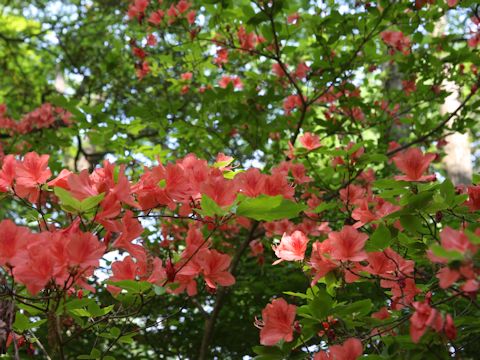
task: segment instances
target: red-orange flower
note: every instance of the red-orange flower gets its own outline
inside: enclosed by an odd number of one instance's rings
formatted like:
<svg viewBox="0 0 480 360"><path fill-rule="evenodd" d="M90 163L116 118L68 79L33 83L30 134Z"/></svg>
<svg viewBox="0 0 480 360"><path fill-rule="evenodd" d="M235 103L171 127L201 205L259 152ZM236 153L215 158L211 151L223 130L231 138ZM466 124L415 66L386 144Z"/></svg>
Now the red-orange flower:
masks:
<svg viewBox="0 0 480 360"><path fill-rule="evenodd" d="M29 240L29 236L30 234L27 228L18 226L9 219L6 219L0 222L0 265L6 265L4 264L15 265L15 259L19 256L20 251L24 250Z"/></svg>
<svg viewBox="0 0 480 360"><path fill-rule="evenodd" d="M18 162L18 165L16 169L16 185L15 190L20 197L26 198L33 203L37 202L39 195L39 186L45 183L51 175L51 172L48 166L49 155L39 155L35 152L30 152L25 155L23 160Z"/></svg>
<svg viewBox="0 0 480 360"><path fill-rule="evenodd" d="M296 310L296 306L288 304L282 297L274 300L262 310L262 322L258 322L261 327L260 336L260 344L267 346L272 346L279 342L282 339L288 342L293 341L293 325L295 318Z"/></svg>
<svg viewBox="0 0 480 360"><path fill-rule="evenodd" d="M436 157L436 155L431 153L423 154L420 149L416 148L412 148L400 153L393 157L393 160L398 169L406 175L396 176L395 177L396 180L412 181L432 181L436 179L435 175L423 175L427 170L430 164Z"/></svg>
<svg viewBox="0 0 480 360"><path fill-rule="evenodd" d="M274 265L279 263L283 261L299 261L303 260L309 239L305 235L303 232L296 230L290 236L284 233L280 243L278 246L273 246L273 251L274 249L276 256L280 259L273 263Z"/></svg>
<svg viewBox="0 0 480 360"><path fill-rule="evenodd" d="M216 288L216 284L223 286L230 286L235 283L235 279L228 270L231 262L231 258L228 254L223 254L215 250L203 250L198 253L196 261L201 269L201 271L207 284L211 288Z"/></svg>
<svg viewBox="0 0 480 360"><path fill-rule="evenodd" d="M363 346L360 340L356 338L348 338L343 344L339 345L334 345L330 346L328 354L326 351L321 351L315 354L314 360L355 360L359 358L363 353Z"/></svg>
<svg viewBox="0 0 480 360"><path fill-rule="evenodd" d="M320 147L321 146L320 141L318 136L312 133L308 132L305 133L299 137L299 140L302 146L306 149L311 151L316 149Z"/></svg>
<svg viewBox="0 0 480 360"><path fill-rule="evenodd" d="M352 226L344 226L340 232L331 232L328 237L331 247L330 257L334 260L347 261L361 261L366 259L367 255L363 249L368 237L367 235L358 231Z"/></svg>
<svg viewBox="0 0 480 360"><path fill-rule="evenodd" d="M418 343L420 339L428 328L432 328L434 330L438 332L442 330L443 324L443 320L440 313L435 309L431 307L428 300L422 302L415 302L412 304L415 310L414 314L410 318L410 332L411 338L414 343Z"/></svg>

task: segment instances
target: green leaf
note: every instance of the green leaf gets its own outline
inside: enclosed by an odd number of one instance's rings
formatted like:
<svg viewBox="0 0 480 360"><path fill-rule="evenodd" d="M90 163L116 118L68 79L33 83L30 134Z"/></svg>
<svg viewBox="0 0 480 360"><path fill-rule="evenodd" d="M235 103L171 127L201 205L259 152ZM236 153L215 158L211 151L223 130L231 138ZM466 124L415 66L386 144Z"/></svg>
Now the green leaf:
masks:
<svg viewBox="0 0 480 360"><path fill-rule="evenodd" d="M302 293L287 291L282 292L287 295L288 295L301 298L304 299L309 299L309 296L303 293Z"/></svg>
<svg viewBox="0 0 480 360"><path fill-rule="evenodd" d="M269 19L268 15L264 12L259 12L249 19L247 22L248 25L258 25L269 20Z"/></svg>
<svg viewBox="0 0 480 360"><path fill-rule="evenodd" d="M463 204L468 198L468 194L458 194L460 195L456 195L452 203L452 207L454 207L458 205Z"/></svg>
<svg viewBox="0 0 480 360"><path fill-rule="evenodd" d="M423 246L425 246L423 242L420 241L413 237L410 237L403 233L398 232L397 239L398 243L406 247L414 247L418 244L420 244Z"/></svg>
<svg viewBox="0 0 480 360"><path fill-rule="evenodd" d="M255 357L255 359L261 359L268 360L266 359L277 360L284 359L283 354L283 353L280 348L276 347L264 346L255 346L251 349L257 354L261 356Z"/></svg>
<svg viewBox="0 0 480 360"><path fill-rule="evenodd" d="M480 236L471 231L467 229L467 230L464 231L467 236L472 244L480 244Z"/></svg>
<svg viewBox="0 0 480 360"><path fill-rule="evenodd" d="M93 209L104 199L105 195L106 194L102 193L95 196L92 196L85 199L81 201L79 211L82 212L88 212L88 211Z"/></svg>
<svg viewBox="0 0 480 360"><path fill-rule="evenodd" d="M400 222L403 227L413 233L420 232L423 230L423 224L421 220L416 216L412 215L404 215L400 217Z"/></svg>
<svg viewBox="0 0 480 360"><path fill-rule="evenodd" d="M400 181L388 179L380 179L382 180L378 180L373 183L374 188L383 189L401 189L405 188L408 183L404 181Z"/></svg>
<svg viewBox="0 0 480 360"><path fill-rule="evenodd" d="M20 309L27 311L30 315L34 316L42 313L43 312L38 309L28 305L28 304L19 303L15 305Z"/></svg>
<svg viewBox="0 0 480 360"><path fill-rule="evenodd" d="M68 311L73 315L81 317L93 317L91 313L87 310L82 308L80 309L72 309Z"/></svg>
<svg viewBox="0 0 480 360"><path fill-rule="evenodd" d="M366 244L365 249L369 252L380 251L390 246L392 240L390 231L384 224L380 224L375 231L370 237Z"/></svg>
<svg viewBox="0 0 480 360"><path fill-rule="evenodd" d="M167 292L166 291L165 287L160 286L153 284L153 289L155 294L158 295L163 295Z"/></svg>
<svg viewBox="0 0 480 360"><path fill-rule="evenodd" d="M332 313L336 314L342 317L359 317L368 315L374 305L370 299L362 299L364 300L357 301L347 305L339 305L335 307L332 311Z"/></svg>
<svg viewBox="0 0 480 360"><path fill-rule="evenodd" d="M231 179L235 178L236 175L240 173L245 172L245 170L238 169L240 170L231 171L227 171L223 173L224 178L232 180Z"/></svg>
<svg viewBox="0 0 480 360"><path fill-rule="evenodd" d="M65 305L65 306L68 310L73 309L85 308L86 307L95 300L87 298L83 297L82 299L74 298L69 300Z"/></svg>
<svg viewBox="0 0 480 360"><path fill-rule="evenodd" d="M133 333L132 334L121 336L118 340L120 343L131 344L134 342L133 337L134 336L137 334Z"/></svg>
<svg viewBox="0 0 480 360"><path fill-rule="evenodd" d="M342 285L340 279L336 277L335 273L334 272L330 272L323 277L324 278L319 279L318 283L322 283L325 284L327 293L334 298L336 293L336 288L341 286Z"/></svg>
<svg viewBox="0 0 480 360"><path fill-rule="evenodd" d="M252 25L255 26L261 24L261 23L269 21L270 19L266 11L260 11L250 18L247 22L248 25ZM272 11L273 15L279 12L283 7L283 1L281 0L275 0L277 1L273 2L273 7L271 11Z"/></svg>
<svg viewBox="0 0 480 360"><path fill-rule="evenodd" d="M429 204L432 200L434 195L434 191L427 191L416 194L402 198L400 205L404 206L408 209L422 209L429 205Z"/></svg>
<svg viewBox="0 0 480 360"><path fill-rule="evenodd" d="M370 155L365 155L363 159L362 159L364 163L385 163L388 161L388 157L382 154L368 154Z"/></svg>
<svg viewBox="0 0 480 360"><path fill-rule="evenodd" d="M121 330L120 329L116 327L112 327L110 330L110 334L114 337L116 338L116 337L120 336L121 332Z"/></svg>
<svg viewBox="0 0 480 360"><path fill-rule="evenodd" d="M213 167L217 168L226 167L231 164L234 160L233 158L225 161L218 161L213 164Z"/></svg>
<svg viewBox="0 0 480 360"><path fill-rule="evenodd" d="M17 312L15 316L15 322L13 323L13 327L17 333L22 333L26 330L38 327L39 326L47 321L46 319L42 319L34 322L30 322L30 319L24 314L20 312Z"/></svg>
<svg viewBox="0 0 480 360"><path fill-rule="evenodd" d="M105 195L104 193L89 197L83 200L79 200L73 197L70 192L60 187L55 187L54 190L55 195L61 200L62 206L66 211L71 212L75 212L84 213L89 211L96 207L103 199Z"/></svg>
<svg viewBox="0 0 480 360"><path fill-rule="evenodd" d="M441 246L437 244L433 244L431 248L433 254L436 256L440 257L445 258L451 261L459 260L463 260L465 258L464 257L460 252L452 250L447 250L445 249Z"/></svg>
<svg viewBox="0 0 480 360"><path fill-rule="evenodd" d="M78 101L76 101L70 100L65 97L61 95L54 95L56 96L49 97L49 102L55 105L67 110L73 115L75 119L80 120L85 120L86 118L85 114L80 110L77 106Z"/></svg>
<svg viewBox="0 0 480 360"><path fill-rule="evenodd" d="M113 281L107 280L106 283L120 288L125 290L129 293L135 294L144 293L148 291L148 290L152 288L152 284L148 282L144 281L128 280Z"/></svg>
<svg viewBox="0 0 480 360"><path fill-rule="evenodd" d="M364 144L363 142L358 142L354 144L351 148L347 150L347 154L350 155L351 155L361 148L361 147L365 145Z"/></svg>
<svg viewBox="0 0 480 360"><path fill-rule="evenodd" d="M318 213L328 210L332 209L338 206L338 205L332 202L333 203L327 202L323 202L314 209L313 212Z"/></svg>
<svg viewBox="0 0 480 360"><path fill-rule="evenodd" d="M472 179L472 183L475 184L479 184L480 182L480 174L473 174Z"/></svg>
<svg viewBox="0 0 480 360"><path fill-rule="evenodd" d="M105 315L112 311L114 307L114 305L112 305L102 308L96 303L98 302L91 302L88 306L87 308L92 317L97 317Z"/></svg>
<svg viewBox="0 0 480 360"><path fill-rule="evenodd" d="M55 195L61 200L62 206L66 211L73 212L77 211L80 207L80 201L74 198L70 193L70 192L60 187L55 187L54 190Z"/></svg>
<svg viewBox="0 0 480 360"><path fill-rule="evenodd" d="M445 200L446 203L451 206L453 203L454 199L456 195L455 188L451 181L447 179L439 186L440 192L440 193Z"/></svg>
<svg viewBox="0 0 480 360"><path fill-rule="evenodd" d="M243 216L260 221L271 221L283 219L288 219L296 217L302 211L308 208L307 206L293 202L284 198L280 195L274 196L261 195L254 198L244 198L238 206L236 212L237 216Z"/></svg>
<svg viewBox="0 0 480 360"><path fill-rule="evenodd" d="M337 306L332 310L332 314L342 319L345 324L347 328L357 326L364 323L366 317L372 309L373 305L372 301L369 299L366 299L358 301L346 305L342 304Z"/></svg>
<svg viewBox="0 0 480 360"><path fill-rule="evenodd" d="M216 202L207 195L206 194L202 194L201 205L202 208L199 210L195 210L204 216L213 217L217 216L215 215L221 216L225 215L228 211L223 210Z"/></svg>
<svg viewBox="0 0 480 360"><path fill-rule="evenodd" d="M323 320L329 314L333 304L333 301L331 297L324 288L319 288L319 290L316 294L313 300L309 301L308 306L311 314L318 320Z"/></svg>
<svg viewBox="0 0 480 360"><path fill-rule="evenodd" d="M240 196L241 201L237 208L236 214L241 216L252 217L250 218L260 217L264 214L268 212L272 209L280 206L283 198L281 195L275 196L273 197L265 195L261 195L255 198Z"/></svg>
<svg viewBox="0 0 480 360"><path fill-rule="evenodd" d="M83 359L87 360L100 359L102 356L102 352L99 350L95 348L94 348L90 351L92 352L88 355L81 355L76 358L79 359Z"/></svg>

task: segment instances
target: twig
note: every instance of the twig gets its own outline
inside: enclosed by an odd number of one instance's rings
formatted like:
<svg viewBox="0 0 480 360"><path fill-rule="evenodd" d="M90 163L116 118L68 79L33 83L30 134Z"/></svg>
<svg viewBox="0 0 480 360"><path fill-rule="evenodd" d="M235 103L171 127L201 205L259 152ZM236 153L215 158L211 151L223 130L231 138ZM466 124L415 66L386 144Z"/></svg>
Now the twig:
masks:
<svg viewBox="0 0 480 360"><path fill-rule="evenodd" d="M223 306L225 298L228 292L227 288L220 287L217 292L214 308L209 318L205 322L205 328L199 353L198 360L204 360L208 358L208 352L216 321ZM240 261L243 254L251 241L256 237L254 235L259 223L254 221L251 228L248 236L238 248L234 255L229 269L231 274L235 275Z"/></svg>

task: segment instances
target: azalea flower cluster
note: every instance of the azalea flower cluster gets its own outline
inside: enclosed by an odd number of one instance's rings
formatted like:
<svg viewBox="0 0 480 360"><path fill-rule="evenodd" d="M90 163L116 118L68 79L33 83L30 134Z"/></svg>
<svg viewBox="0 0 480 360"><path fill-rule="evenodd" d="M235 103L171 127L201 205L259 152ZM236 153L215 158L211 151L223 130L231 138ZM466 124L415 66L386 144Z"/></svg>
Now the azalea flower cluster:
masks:
<svg viewBox="0 0 480 360"><path fill-rule="evenodd" d="M352 283L367 274L380 278L380 287L388 289L392 292L392 308L398 309L411 304L416 294L420 292L416 287L413 274L414 270L414 262L403 258L396 252L389 248L379 252L365 252L364 247L368 237L365 233L361 233L352 226L344 226L339 232L330 231L326 240L313 242L310 260L306 262L311 268L313 277L311 285L313 286L328 273L337 269L343 273L347 283ZM283 261L303 261L308 246L309 240L305 234L297 230L290 235L284 234L279 245L273 247L276 255L279 259L273 263L277 264Z"/></svg>
<svg viewBox="0 0 480 360"><path fill-rule="evenodd" d="M161 25L172 25L184 18L190 26L194 26L196 19L196 11L191 8L191 3L185 0L181 0L172 4L168 8L162 8L163 1L155 2L148 0L133 0L128 9L127 16L131 19L135 19L141 24L146 18L149 28L149 32L146 37L146 44L150 46L155 46L158 40L151 31L151 26L157 27ZM131 40L133 55L138 58L139 62L135 64L137 77L141 79L151 72L150 66L146 58L148 54L145 50L137 46L135 40ZM147 13L147 9L154 5L161 8L152 9ZM191 34L195 35L195 30L191 29Z"/></svg>
<svg viewBox="0 0 480 360"><path fill-rule="evenodd" d="M300 95L289 95L284 99L283 106L284 111L287 116L291 114L293 110L297 108L301 108L303 105L302 96ZM303 100L306 101L306 99Z"/></svg>
<svg viewBox="0 0 480 360"><path fill-rule="evenodd" d="M350 106L340 105L338 101L343 98L360 98L360 91L357 87L352 90L346 88L354 85L346 81L337 88L330 87L326 89L322 95L310 100L304 94L302 102L302 95L298 94L289 95L283 99L283 109L286 116L291 115L296 108L307 112L312 104L321 104L326 108L323 112L326 119L336 123L335 115L339 115L347 118L353 121L362 121L366 118L363 109L357 106ZM289 78L292 81L305 80L307 76L313 76L318 72L312 71L312 69L303 63L300 63L296 71L291 74ZM274 73L280 75L283 69L273 64ZM281 80L285 81L284 77L280 77Z"/></svg>
<svg viewBox="0 0 480 360"><path fill-rule="evenodd" d="M301 181L304 174L304 167L302 173L295 172L296 166L290 162L282 164L271 171L271 175L262 174L258 169L252 168L235 176L233 180L226 179L222 170L230 170L225 167L209 167L207 161L198 159L193 155L188 155L184 158L166 166L159 165L145 171L133 189L142 210L150 209L162 204L172 209L180 206L179 214L183 216L191 213L193 207L203 194L207 195L222 207L232 205L239 193L243 194L248 197L255 197L262 194L272 196L281 195L289 199L293 199L294 189L286 176L291 172L295 180Z"/></svg>
<svg viewBox="0 0 480 360"><path fill-rule="evenodd" d="M103 256L106 247L93 233L79 231L79 220L67 228L59 230L52 228L51 230L33 234L28 228L16 225L10 220L3 220L0 224L0 265L9 270L16 281L25 285L30 293L35 295L44 288L55 285L65 290L75 286L83 287L93 291L92 287L87 284L86 278L92 275L94 270L99 264L99 259Z"/></svg>
<svg viewBox="0 0 480 360"><path fill-rule="evenodd" d="M69 125L71 122L71 114L62 108L56 107L49 103L45 103L38 108L24 115L21 119L17 121L7 116L7 106L4 104L0 104L0 128L5 131L10 135L19 134L26 134L36 129L48 128L53 126L58 123L62 125Z"/></svg>
<svg viewBox="0 0 480 360"><path fill-rule="evenodd" d="M311 69L305 62L300 62L296 67L295 71L291 72L290 76L295 79L300 80L306 80L308 76ZM282 65L286 68L284 69L278 62L274 62L272 66L272 70L273 74L277 76L279 78L283 78L287 76L286 70L287 72L288 70L288 65L284 64Z"/></svg>
<svg viewBox="0 0 480 360"><path fill-rule="evenodd" d="M297 306L289 304L282 298L275 299L262 310L262 320L256 320L255 324L260 330L260 342L262 345L271 346L276 344L281 340L288 342L292 341L295 325L295 317ZM355 338L350 338L340 345L333 345L329 347L328 351L319 351L314 356L314 360L354 360L361 356L363 352L363 346L360 340Z"/></svg>
<svg viewBox="0 0 480 360"><path fill-rule="evenodd" d="M261 196L279 196L295 202L296 186L306 186L312 181L301 162L284 161L265 175L255 168L235 172L231 157L219 154L213 166L191 154L173 163L156 165L144 170L138 181L132 184L127 177L125 166L116 166L107 160L90 174L86 169L77 174L64 169L54 179L48 165L49 156L31 152L20 158L7 154L0 170L0 191L35 208L39 214L39 232L34 232L9 220L0 221L0 266L31 293L36 294L44 289L67 291L86 289L95 292L92 282L94 273L105 254L113 251L125 253L125 258L112 262L106 290L117 296L122 290L117 283L125 280L144 281L166 288L167 293L195 296L198 291L198 279L204 280L207 290L213 291L219 286L232 286L236 280L230 272L232 261L228 241L215 245L211 238L217 229L236 235L241 227L251 229L250 221L239 216L234 226L219 218L202 215L204 200L209 199L226 213L243 198L255 198ZM321 194L310 193L304 187L301 195L308 205L303 219L296 223L286 219L260 224L267 237L282 235L280 242L271 247L277 259L273 265L285 262L301 262L314 287L320 279L331 273L349 283L360 281L375 282L389 294L388 306L371 316L380 319L388 318L391 311L408 311L412 341L417 342L428 329L444 334L450 339L455 339L456 331L451 314L442 315L431 302L428 293L423 302L415 299L423 294L418 285L414 261L406 258L390 247L377 251L366 251L365 247L369 238L364 229L365 224L376 230L386 216L400 210L400 206L391 203L374 194L371 185L375 177L372 169L363 171L354 182L337 191L339 202L355 221L334 232L315 209L322 204ZM442 257L433 247L428 253L428 259L441 266L437 273L440 288L472 294L478 292L480 271L473 260L479 249L469 238L480 234L445 228L440 233L440 245L448 254ZM262 312L262 320L257 320L261 345L272 346L281 341L290 342L301 328L295 320L297 307L280 298L272 301ZM418 147L396 152L392 161L403 174L394 178L406 184L434 181L435 177L427 174L430 163L436 158L435 154L424 154ZM138 218L154 216L159 209L173 213L162 224L162 247L178 252L174 263L170 257L165 261L152 253L141 237L145 230ZM345 359L338 354L348 353L351 359L359 357L364 349L358 338L348 338L341 344L334 344L316 354L314 359ZM43 216L57 204L75 216L68 227L63 228ZM317 134L306 132L299 137L300 155L322 147ZM351 143L345 147L349 154L338 158L337 166L358 161L364 153L363 148ZM465 188L470 197L465 203L473 212L480 207L478 185ZM259 239L249 242L251 254L264 264L264 245ZM190 220L187 227L175 227L172 218ZM391 225L402 231L401 223L395 222ZM326 321L329 335L334 331ZM447 255L452 252L456 256L454 261ZM90 232L95 223L97 231ZM320 237L315 242L310 237Z"/></svg>
<svg viewBox="0 0 480 360"><path fill-rule="evenodd" d="M308 64L309 60L302 60L293 65L286 64L279 58L277 53L282 45L267 41L258 31L248 31L245 24L240 24L233 28L228 28L226 33L217 33L209 40L215 45L213 63L223 70L229 61L229 55L233 50L238 54L245 54L258 57L263 52L270 54L265 61L273 59L272 72L280 84L279 89L295 88L295 93L282 94L284 115L289 116L296 110L306 113L314 103L319 103L327 108L324 112L325 117L330 120L337 114L353 121L365 122L366 117L364 110L359 106L336 105L332 102L343 97L360 97L359 88L352 91L341 89L345 85L354 86L346 83L338 87L330 86L322 93L311 99L307 98L306 94L302 89L302 85L313 77L322 75L322 69L312 69ZM128 9L128 18L137 19L140 24L144 24L147 34L144 41L148 46L153 47L157 44L157 39L152 29L164 23L171 25L184 17L188 20L190 39L195 39L200 31L200 27L194 28L196 12L191 10L191 4L185 0L172 3L169 8L163 8L156 10L152 10L152 3L148 0L134 0ZM406 54L410 53L410 40L400 32L390 31L384 31L381 38L390 47L391 52L400 51ZM137 77L141 79L147 75L151 70L147 60L148 51L137 44L136 40L131 40L133 54L138 60L136 67ZM244 82L240 76L220 72L217 83L218 87L225 89L230 85L237 91L244 90ZM181 76L183 85L180 89L181 94L188 94L193 84L190 77L187 81ZM297 25L300 18L299 13L294 13L285 18L288 25ZM213 88L212 84L198 85L198 92L203 93L207 90ZM334 51L325 56L325 61L331 62L336 55ZM416 90L411 85L407 91Z"/></svg>
<svg viewBox="0 0 480 360"><path fill-rule="evenodd" d="M390 48L390 54L393 55L397 50L405 55L410 54L411 40L400 31L385 31L381 33L381 37L385 44L387 44Z"/></svg>
<svg viewBox="0 0 480 360"><path fill-rule="evenodd" d="M454 324L452 316L448 313L444 319L439 311L432 307L430 303L431 299L431 293L428 293L424 302L414 302L412 305L415 311L410 318L410 335L413 342L418 343L420 339L427 330L431 329L437 332L444 332L448 339L453 340L456 338L457 330Z"/></svg>
<svg viewBox="0 0 480 360"><path fill-rule="evenodd" d="M188 219L201 207L201 198L206 195L219 206L224 208L232 205L240 194L247 197L255 197L260 195L281 196L293 200L294 189L288 179L291 171L294 181L301 183L307 181L304 168L286 161L272 171L271 175L262 174L259 170L253 168L238 174L231 180L225 178L224 173L233 171L230 164L233 159L222 154L218 156L216 165L212 167L205 161L191 155L165 166L161 164L145 170L138 182L133 185L127 178L124 166L116 166L107 161L90 174L86 169L77 174L64 169L54 179L48 165L49 156L30 152L21 159L9 154L5 157L0 172L0 191L32 204L42 217L39 233L33 233L25 227L19 227L8 220L3 221L1 227L9 236L3 236L1 246L6 249L0 263L21 283L34 294L49 286L62 286L69 290L72 286L90 288L85 280L91 275L105 253L115 250L129 254L124 259L113 263L111 281L130 280L141 280L164 286L168 283L176 282L177 286L169 291L178 293L186 290L192 296L196 294L196 278L202 276L209 288L215 289L217 285L228 286L236 282L228 270L232 257L212 248L209 237L204 238L200 228L192 225L188 229L185 248L179 255L180 260L173 264L170 260L165 263L159 258L151 255L140 241L144 229L136 214L142 212L148 215L153 209L169 209ZM72 206L84 206L93 200L92 208L82 208L84 212L90 211L90 222L103 226L102 236L86 231L81 212L69 227L62 229L47 221L43 216L47 200L54 204L59 201L70 213ZM107 289L116 295L121 289L110 284ZM229 225L223 224L214 225L213 219L204 218L212 227ZM239 219L239 223L248 226L248 219ZM166 247L169 245L168 234L164 234ZM28 269L35 269L29 276Z"/></svg>
<svg viewBox="0 0 480 360"><path fill-rule="evenodd" d="M389 247L383 251L366 253L363 248L368 236L360 233L351 226L346 226L339 232L331 232L326 240L322 242L315 242L312 247L312 253L309 263L314 275L312 286L316 284L319 279L337 268L342 268L347 283L355 281L366 274L374 276L380 279L380 286L391 291L391 308L396 311L406 307L413 309L410 318L410 333L413 342L417 343L423 334L429 329L439 332L444 332L449 339L455 339L457 331L450 313L443 318L441 314L430 305L431 294L427 294L424 302L414 301L415 296L422 292L415 286L414 273L414 262L403 258ZM281 340L288 342L292 341L295 328L295 306L289 304L282 298L271 301L262 312L262 320L256 320L256 326L260 328L260 343L269 346L275 345ZM273 264L283 261L303 261L309 239L299 230L290 235L284 235L280 244L274 248L276 254L280 259ZM315 355L315 359L356 359L362 355L363 347L358 339L352 338L345 341L344 345L334 345L329 348L329 352L321 351ZM450 229L441 237L458 235L445 241L464 241L459 234L453 234ZM391 317L386 308L371 316L382 319ZM477 291L478 287L474 288L467 285L463 290L473 292ZM444 281L441 269L438 275L440 282ZM441 242L444 247L451 249L451 244ZM456 281L460 275L455 275L450 284Z"/></svg>
<svg viewBox="0 0 480 360"><path fill-rule="evenodd" d="M434 254L431 249L427 254L430 260L435 263L443 265L436 275L439 280L439 286L444 289L448 288L462 279L463 283L459 290L470 293L476 293L480 288L480 267L474 265L474 258L480 248L480 246L473 244L465 233L462 231L455 230L449 227L445 227L440 234L440 244L442 248L448 251L452 251L459 254L459 260L451 262L448 258ZM480 230L478 228L472 236L480 236Z"/></svg>
<svg viewBox="0 0 480 360"><path fill-rule="evenodd" d="M240 53L248 53L255 49L261 43L265 42L265 39L253 32L247 32L244 26L240 25L238 28L235 39L239 46L233 45ZM229 61L229 46L227 46L227 41L222 35L216 34L212 40L213 44L215 44L215 56L213 60L214 63L221 68ZM231 83L235 89L242 90L243 88L243 83L240 76L222 75L218 83L220 87L225 89Z"/></svg>
<svg viewBox="0 0 480 360"><path fill-rule="evenodd" d="M158 9L150 13L147 22L153 25L158 25L165 20L170 25L177 21L180 17L185 16L190 24L194 23L196 11L194 10L190 10L191 4L185 0L181 0L176 3L172 3L168 9ZM128 9L128 17L131 19L136 19L141 23L146 16L146 11L150 4L150 0L134 0ZM163 1L161 1L157 4L162 5Z"/></svg>
<svg viewBox="0 0 480 360"><path fill-rule="evenodd" d="M304 269L309 269L312 276L311 287L315 286L321 278L332 272L337 276L342 275L346 283L359 281L378 281L379 286L389 293L388 307L393 311L408 309L407 318L410 323L410 335L413 343L417 343L428 329L443 334L450 340L456 339L457 331L451 314L442 314L431 302L432 293L428 292L422 302L414 300L423 293L416 283L415 261L405 258L389 247L381 251L364 251L369 235L358 230L371 222L374 229L380 220L402 208L374 195L369 185L374 178L372 174L363 179L369 179L362 185L352 184L339 191L340 198L346 206L350 205L355 207L350 216L358 222L353 225L346 225L339 231L331 231L327 222L322 224L322 231L312 232L302 231L302 225L297 225L285 220L265 224L268 236L278 235L280 231L284 230L280 243L272 246L277 259L273 265L283 262L303 262ZM438 254L434 248L427 252L428 259L433 263L442 265L436 275L441 289L449 289L456 293L474 296L480 290L480 269L475 263L474 259L480 247L470 239L480 237L480 228L474 233L456 230L446 226L440 233L440 247L449 254L454 254L454 258ZM295 331L301 333L301 329L295 320L296 306L289 304L279 297L266 306L262 312L262 320L256 320L256 326L260 328L260 344L268 346L277 345L281 340L288 342L293 341ZM436 158L436 154L424 154L419 148L410 148L406 150L397 152L393 159L394 164L404 175L395 176L396 181L417 182L428 182L436 180L435 176L425 175L431 162ZM363 347L360 339L350 338L341 345L331 345L328 351L321 351L315 354L315 359L356 359L362 355ZM480 187L474 185L458 191L466 191L470 197L464 204L474 211L480 209ZM320 146L314 134L306 134L301 143L315 144L302 147L314 149ZM385 306L379 311L371 316L381 320L390 318L389 310ZM325 240L312 242L310 257L306 258L311 243L309 236L326 236ZM399 222L392 223L399 231L404 230ZM379 334L379 330L374 329L371 336ZM328 321L326 329L330 328Z"/></svg>

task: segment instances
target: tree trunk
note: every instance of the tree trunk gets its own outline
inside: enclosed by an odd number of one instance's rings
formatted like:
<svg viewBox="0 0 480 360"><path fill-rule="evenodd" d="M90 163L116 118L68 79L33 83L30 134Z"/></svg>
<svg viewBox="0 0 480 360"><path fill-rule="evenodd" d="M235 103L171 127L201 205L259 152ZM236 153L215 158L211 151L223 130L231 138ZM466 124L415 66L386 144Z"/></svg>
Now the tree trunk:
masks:
<svg viewBox="0 0 480 360"><path fill-rule="evenodd" d="M456 132L445 137L447 144L444 148L445 152L442 162L444 163L447 176L455 186L460 185L467 185L471 184L472 174L472 157L469 137L468 133L463 134ZM459 93L459 88L453 81L444 80L442 84L445 91L449 93L440 109L440 113L444 115L452 113L460 106ZM445 31L447 20L445 15L435 24L434 36L441 36ZM457 118L453 117L446 126L451 127Z"/></svg>
<svg viewBox="0 0 480 360"><path fill-rule="evenodd" d="M401 91L403 86L402 85L403 75L398 68L397 64L393 63L388 63L385 68L387 73L387 77L384 83L385 90L387 95L387 99L392 99L396 98L396 92ZM393 121L388 135L385 140L388 142L392 140L398 142L403 138L407 138L410 132L408 125L394 121ZM400 104L399 112L401 112L404 107L404 104Z"/></svg>
<svg viewBox="0 0 480 360"><path fill-rule="evenodd" d="M454 185L467 185L471 184L472 172L471 150L469 137L468 133L463 134L456 132L444 138L447 142L447 143L444 149L445 153L443 160L448 177ZM460 106L458 87L454 83L449 81L444 81L444 87L450 94L445 100L444 104L441 107L441 114L446 114L451 113ZM455 117L448 123L449 127L455 121Z"/></svg>

